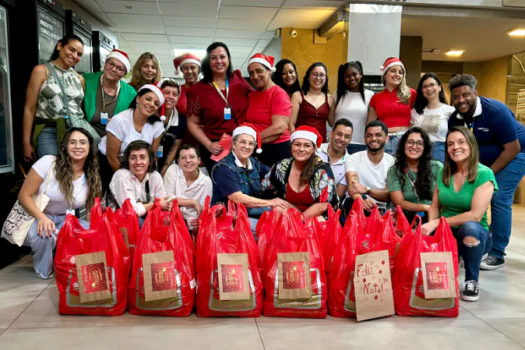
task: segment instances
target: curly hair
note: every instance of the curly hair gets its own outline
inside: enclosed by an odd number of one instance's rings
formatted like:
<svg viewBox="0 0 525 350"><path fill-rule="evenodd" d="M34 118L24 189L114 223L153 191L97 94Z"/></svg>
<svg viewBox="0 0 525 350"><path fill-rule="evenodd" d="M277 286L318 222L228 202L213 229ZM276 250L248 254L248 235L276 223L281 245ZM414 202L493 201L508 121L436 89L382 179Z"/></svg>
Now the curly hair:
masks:
<svg viewBox="0 0 525 350"><path fill-rule="evenodd" d="M84 172L88 186L88 196L86 206L88 209L92 207L96 198L101 196L102 185L101 183L98 159L95 149L94 140L92 136L83 128L73 127L68 130L59 149L59 153L56 159L56 164L55 169L56 179L63 194L65 199L70 203L74 202L73 194L74 190L73 180L74 176L71 159L67 150L69 141L73 132L79 132L86 136L89 142L89 151L84 164Z"/></svg>
<svg viewBox="0 0 525 350"><path fill-rule="evenodd" d="M427 79L431 78L435 80L437 84L441 89L439 93L439 101L444 104L447 104L442 84L440 80L435 73L431 72L427 72L429 73L424 74L420 80L417 89L417 93L414 108L419 115L423 114L424 109L428 104L428 100L423 94L423 84Z"/></svg>
<svg viewBox="0 0 525 350"><path fill-rule="evenodd" d="M150 83L155 84L161 80L162 74L159 62L157 58L153 54L149 52L144 52L138 59L133 67L132 72L132 76L129 85L133 86L137 90L144 85ZM142 65L148 60L152 60L157 69L157 73L153 79L153 81L144 81L142 77L141 70Z"/></svg>
<svg viewBox="0 0 525 350"><path fill-rule="evenodd" d="M279 86L286 91L291 95L297 91L300 91L301 89L299 82L298 72L295 64L291 60L287 59L282 59L275 65L275 71L272 75L272 79L275 84ZM283 69L286 64L290 64L293 68L295 72L296 76L296 80L290 87L285 84L283 80Z"/></svg>
<svg viewBox="0 0 525 350"><path fill-rule="evenodd" d="M302 88L303 92L305 95L308 93L310 86L309 78L314 68L319 67L323 67L325 71L326 77L325 83L321 89L323 93L327 94L329 93L328 86L328 72L327 68L325 64L321 62L315 62L308 68L303 79Z"/></svg>
<svg viewBox="0 0 525 350"><path fill-rule="evenodd" d="M420 201L421 200L432 200L432 184L436 182L436 178L432 173L431 169L432 151L432 145L428 133L420 127L413 127L406 132L400 139L396 154L396 161L394 165L395 173L400 182L402 188L404 188L408 171L407 157L405 151L405 146L410 135L415 133L420 134L424 144L423 153L419 159L417 177L414 185L414 189Z"/></svg>
<svg viewBox="0 0 525 350"><path fill-rule="evenodd" d="M336 107L340 101L344 99L347 95L349 90L345 82L345 78L344 77L347 69L352 68L356 69L360 73L361 77L359 85L359 92L364 103L366 104L364 91L365 91L364 85L363 70L362 65L360 61L351 61L340 65L338 71L337 90L337 94Z"/></svg>

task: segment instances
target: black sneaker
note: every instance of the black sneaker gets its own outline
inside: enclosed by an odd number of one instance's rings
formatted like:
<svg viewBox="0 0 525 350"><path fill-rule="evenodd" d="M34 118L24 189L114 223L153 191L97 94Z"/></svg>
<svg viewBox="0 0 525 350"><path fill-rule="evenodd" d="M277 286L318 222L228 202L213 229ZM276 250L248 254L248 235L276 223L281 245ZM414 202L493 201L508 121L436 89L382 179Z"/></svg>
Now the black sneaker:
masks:
<svg viewBox="0 0 525 350"><path fill-rule="evenodd" d="M465 282L463 289L461 292L461 299L465 301L469 301L473 302L479 300L479 284L477 281L471 280Z"/></svg>
<svg viewBox="0 0 525 350"><path fill-rule="evenodd" d="M491 255L489 255L486 259L482 260L480 267L483 270L494 270L504 266L505 262L505 260Z"/></svg>

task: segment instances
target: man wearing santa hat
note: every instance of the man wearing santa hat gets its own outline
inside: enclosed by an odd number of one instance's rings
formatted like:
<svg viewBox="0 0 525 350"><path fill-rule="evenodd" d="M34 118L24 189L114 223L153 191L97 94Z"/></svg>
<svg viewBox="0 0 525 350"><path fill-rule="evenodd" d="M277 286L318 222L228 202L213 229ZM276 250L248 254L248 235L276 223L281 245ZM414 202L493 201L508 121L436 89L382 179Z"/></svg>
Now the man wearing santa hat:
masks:
<svg viewBox="0 0 525 350"><path fill-rule="evenodd" d="M89 73L84 74L85 82L84 110L87 119L101 137L106 136L106 126L113 116L129 108L130 103L134 100L136 93L135 89L121 79L129 72L131 65L128 55L123 50L113 49L106 57L103 72Z"/></svg>
<svg viewBox="0 0 525 350"><path fill-rule="evenodd" d="M275 205L285 209L290 206L286 201L276 198L270 200L260 199L261 187L261 180L269 170L267 166L259 162L256 158L252 157L254 150L258 153L262 153L260 134L252 124L244 123L235 128L233 132L232 151L212 168L211 177L213 184L213 192L212 205L219 203L226 203L229 199L237 203L241 203L247 207L252 227L252 231L255 232L255 227L260 216L264 211L271 210Z"/></svg>

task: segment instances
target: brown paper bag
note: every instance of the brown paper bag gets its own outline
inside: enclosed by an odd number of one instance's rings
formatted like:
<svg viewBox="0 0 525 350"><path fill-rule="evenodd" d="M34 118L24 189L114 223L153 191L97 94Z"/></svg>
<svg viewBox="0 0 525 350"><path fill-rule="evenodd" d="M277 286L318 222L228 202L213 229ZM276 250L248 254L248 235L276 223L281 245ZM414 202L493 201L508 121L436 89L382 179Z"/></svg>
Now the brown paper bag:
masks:
<svg viewBox="0 0 525 350"><path fill-rule="evenodd" d="M312 297L312 292L310 268L310 252L300 252L298 253L277 253L279 288L278 299L308 299Z"/></svg>
<svg viewBox="0 0 525 350"><path fill-rule="evenodd" d="M122 227L119 229L123 237L125 243L129 250L129 239L128 232L127 228L123 227Z"/></svg>
<svg viewBox="0 0 525 350"><path fill-rule="evenodd" d="M219 300L249 300L250 298L249 282L248 277L248 254L244 253L236 254L225 254L219 253L217 256L217 262L219 282Z"/></svg>
<svg viewBox="0 0 525 350"><path fill-rule="evenodd" d="M456 290L455 275L452 254L451 252L432 252L428 253L421 253L421 264L425 299L456 298Z"/></svg>
<svg viewBox="0 0 525 350"><path fill-rule="evenodd" d="M111 299L111 294L109 286L109 281L107 271L107 265L105 252L97 252L95 253L76 255L76 267L78 279L80 303L86 303L96 301Z"/></svg>
<svg viewBox="0 0 525 350"><path fill-rule="evenodd" d="M144 254L142 256L144 279L144 292L146 302L171 298L176 298L177 296L173 250L163 252Z"/></svg>
<svg viewBox="0 0 525 350"><path fill-rule="evenodd" d="M356 261L354 276L355 297L357 313L357 321L361 321L365 320L393 315L395 312L393 299L392 284L390 272L389 256L387 250L374 252L357 256Z"/></svg>

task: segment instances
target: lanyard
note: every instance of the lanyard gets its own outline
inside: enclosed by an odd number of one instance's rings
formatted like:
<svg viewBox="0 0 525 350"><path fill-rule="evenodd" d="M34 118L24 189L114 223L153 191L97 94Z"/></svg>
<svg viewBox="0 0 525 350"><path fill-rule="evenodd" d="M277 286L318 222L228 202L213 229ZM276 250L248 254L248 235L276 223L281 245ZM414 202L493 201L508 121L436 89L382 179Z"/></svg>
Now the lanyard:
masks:
<svg viewBox="0 0 525 350"><path fill-rule="evenodd" d="M419 200L419 194L418 196L417 190L415 186L415 184L410 175L410 172L407 167L405 170L405 171L410 182L412 186L413 190L414 193L417 199L419 205L420 198Z"/></svg>
<svg viewBox="0 0 525 350"><path fill-rule="evenodd" d="M101 75L100 80L101 89L102 101L102 112L106 112L105 111L106 106L112 103L118 98L120 90L120 81L117 88L116 95L114 98L114 99L107 103L105 103L105 95L103 86L102 82L103 80L103 75Z"/></svg>
<svg viewBox="0 0 525 350"><path fill-rule="evenodd" d="M224 95L219 87L214 81L211 83L215 88L224 101L225 101L228 108L230 107L228 100L229 88L229 79L226 79L226 96Z"/></svg>

